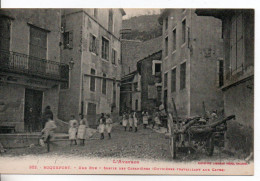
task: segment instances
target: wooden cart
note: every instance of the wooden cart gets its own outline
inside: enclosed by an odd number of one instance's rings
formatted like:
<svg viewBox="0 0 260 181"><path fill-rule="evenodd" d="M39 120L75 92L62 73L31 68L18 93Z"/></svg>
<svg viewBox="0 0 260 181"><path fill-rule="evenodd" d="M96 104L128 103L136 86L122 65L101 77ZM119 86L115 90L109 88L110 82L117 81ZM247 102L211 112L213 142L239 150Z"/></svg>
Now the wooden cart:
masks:
<svg viewBox="0 0 260 181"><path fill-rule="evenodd" d="M177 155L178 151L180 151L184 149L188 150L189 153L193 151L198 152L196 151L202 150L204 149L209 156L213 155L214 148L216 135L219 135L219 133L223 133L227 130L227 126L226 122L232 119L236 119L235 118L234 114L225 118L224 119L210 124L208 123L201 124L201 119L200 117L196 117L183 120L181 122L177 122L172 119L168 119L169 123L168 122L169 128L169 134L168 132L170 150L172 158L175 159Z"/></svg>

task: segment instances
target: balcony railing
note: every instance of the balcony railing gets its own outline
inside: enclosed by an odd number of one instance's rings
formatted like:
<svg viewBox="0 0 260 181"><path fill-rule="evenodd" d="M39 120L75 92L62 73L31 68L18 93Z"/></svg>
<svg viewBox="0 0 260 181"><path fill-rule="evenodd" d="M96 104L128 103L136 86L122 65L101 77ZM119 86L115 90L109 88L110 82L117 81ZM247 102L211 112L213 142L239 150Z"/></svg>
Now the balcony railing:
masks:
<svg viewBox="0 0 260 181"><path fill-rule="evenodd" d="M15 52L10 51L0 50L0 67L1 71L6 71L25 74L29 75L38 76L44 78L63 81L68 81L69 75L69 66L65 64L62 64L58 62L42 59Z"/></svg>

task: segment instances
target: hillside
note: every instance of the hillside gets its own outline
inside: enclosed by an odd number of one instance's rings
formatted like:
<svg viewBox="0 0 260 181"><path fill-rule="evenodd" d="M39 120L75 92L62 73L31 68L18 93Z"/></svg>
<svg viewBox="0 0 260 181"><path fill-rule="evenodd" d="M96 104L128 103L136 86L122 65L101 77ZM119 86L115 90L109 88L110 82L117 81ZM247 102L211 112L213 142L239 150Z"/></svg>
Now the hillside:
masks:
<svg viewBox="0 0 260 181"><path fill-rule="evenodd" d="M160 24L158 23L158 19L159 15L141 15L143 16L138 16L125 20L123 20L123 29L131 29L131 32L127 33L126 33L122 35L123 39L134 40L140 40L144 41L158 37L162 35L162 28Z"/></svg>

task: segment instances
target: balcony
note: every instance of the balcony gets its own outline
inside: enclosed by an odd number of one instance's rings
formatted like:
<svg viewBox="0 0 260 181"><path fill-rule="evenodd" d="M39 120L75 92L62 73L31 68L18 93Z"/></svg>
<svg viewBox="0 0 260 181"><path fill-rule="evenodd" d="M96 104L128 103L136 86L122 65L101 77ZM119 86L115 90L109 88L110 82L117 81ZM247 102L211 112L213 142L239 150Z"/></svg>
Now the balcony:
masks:
<svg viewBox="0 0 260 181"><path fill-rule="evenodd" d="M42 59L15 52L10 51L0 50L0 69L1 71L17 73L26 75L39 77L52 80L64 81L68 81L69 75L69 66L65 64L62 64L58 62Z"/></svg>

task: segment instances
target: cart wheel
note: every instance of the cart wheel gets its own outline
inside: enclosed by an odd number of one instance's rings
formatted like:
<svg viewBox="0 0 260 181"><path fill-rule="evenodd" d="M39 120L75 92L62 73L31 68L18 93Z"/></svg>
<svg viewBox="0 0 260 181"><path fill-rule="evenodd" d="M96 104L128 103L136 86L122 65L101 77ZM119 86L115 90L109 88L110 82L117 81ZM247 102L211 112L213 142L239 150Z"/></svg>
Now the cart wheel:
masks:
<svg viewBox="0 0 260 181"><path fill-rule="evenodd" d="M215 135L213 134L207 139L206 146L206 151L208 155L208 156L212 156L214 151L214 139Z"/></svg>
<svg viewBox="0 0 260 181"><path fill-rule="evenodd" d="M175 139L171 136L169 140L170 150L172 158L175 159L176 157L176 150L177 152L176 147L176 143Z"/></svg>

